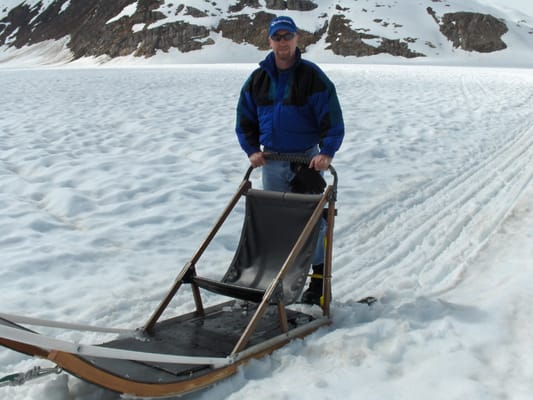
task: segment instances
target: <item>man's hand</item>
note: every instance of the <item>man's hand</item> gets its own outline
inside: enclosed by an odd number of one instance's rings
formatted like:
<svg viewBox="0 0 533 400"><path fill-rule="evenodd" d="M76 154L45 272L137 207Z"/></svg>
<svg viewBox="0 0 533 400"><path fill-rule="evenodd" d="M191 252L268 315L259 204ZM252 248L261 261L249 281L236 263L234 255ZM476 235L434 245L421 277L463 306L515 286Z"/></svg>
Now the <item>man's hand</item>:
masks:
<svg viewBox="0 0 533 400"><path fill-rule="evenodd" d="M251 164L254 168L266 165L266 161L262 152L257 152L250 155L249 158Z"/></svg>
<svg viewBox="0 0 533 400"><path fill-rule="evenodd" d="M320 154L318 154L311 159L309 166L309 168L315 169L317 171L323 171L328 169L332 160L332 158L326 155Z"/></svg>

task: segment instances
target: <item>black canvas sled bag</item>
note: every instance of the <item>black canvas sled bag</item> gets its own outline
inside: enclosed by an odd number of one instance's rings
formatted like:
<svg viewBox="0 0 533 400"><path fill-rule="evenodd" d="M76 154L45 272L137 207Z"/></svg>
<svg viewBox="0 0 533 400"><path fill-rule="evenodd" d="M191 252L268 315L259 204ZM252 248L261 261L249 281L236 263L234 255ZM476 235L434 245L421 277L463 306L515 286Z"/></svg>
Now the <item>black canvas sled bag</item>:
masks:
<svg viewBox="0 0 533 400"><path fill-rule="evenodd" d="M326 186L325 180L319 172L311 168L307 164L296 162L291 162L291 170L296 174L290 183L291 189L293 193L318 194L322 194Z"/></svg>

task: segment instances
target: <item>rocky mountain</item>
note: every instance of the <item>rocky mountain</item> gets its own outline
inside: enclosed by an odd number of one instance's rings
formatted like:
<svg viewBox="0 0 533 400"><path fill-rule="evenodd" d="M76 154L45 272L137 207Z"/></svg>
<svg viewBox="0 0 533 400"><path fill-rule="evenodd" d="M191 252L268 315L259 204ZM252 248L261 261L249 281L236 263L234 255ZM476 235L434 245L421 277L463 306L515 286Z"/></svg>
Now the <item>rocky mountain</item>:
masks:
<svg viewBox="0 0 533 400"><path fill-rule="evenodd" d="M505 51L508 45L505 38L512 26L513 34L533 41L533 23L527 15L520 20L512 19L497 8L477 6L475 0L460 2L448 0L346 0L329 1L311 0L236 0L232 1L204 0L32 0L24 1L0 0L0 49L20 48L52 40L64 39L73 59L104 56L110 58L131 55L150 58L158 52L167 52L174 48L181 53L198 52L223 40L261 50L268 50L267 34L269 21L276 15L285 14L293 16L300 27L300 46L303 52L311 48L345 57L371 56L383 53L405 58L433 56L449 48L467 52L491 53Z"/></svg>

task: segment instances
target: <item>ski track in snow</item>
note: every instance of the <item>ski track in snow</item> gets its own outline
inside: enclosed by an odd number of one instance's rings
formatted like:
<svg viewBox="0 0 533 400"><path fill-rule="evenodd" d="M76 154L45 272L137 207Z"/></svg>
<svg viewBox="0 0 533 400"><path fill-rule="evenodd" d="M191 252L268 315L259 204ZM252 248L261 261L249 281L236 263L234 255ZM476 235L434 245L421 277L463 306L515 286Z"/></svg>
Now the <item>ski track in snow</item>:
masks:
<svg viewBox="0 0 533 400"><path fill-rule="evenodd" d="M393 145L392 149L400 149L399 159L391 159L391 165L410 158L417 167L425 168L417 182L396 188L384 188L386 200L352 218L349 225L338 230L335 235L350 239L338 244L336 253L342 260L342 250L348 246L354 250L346 253L356 255L355 267L360 273L355 286L371 290L381 281L388 288L394 287L418 294L436 292L452 288L460 277L463 269L490 237L505 218L533 176L532 155L533 142L531 116L527 106L533 99L530 89L524 91L524 97L509 96L517 89L512 84L505 88L489 82L490 76L476 76L477 72L460 77L458 85L424 81L425 92L416 92L409 86L419 84L419 76L410 81L400 80L401 87L395 89L401 93L416 93L416 102L406 98L396 108L402 119L395 124L410 135L410 129L419 133L417 138L411 139L400 134L404 149ZM417 146L421 140L434 141L433 152L455 152L452 146L465 152L449 161L442 158L433 159L434 165L425 165L416 159L422 155ZM378 157L387 158L390 151L385 144ZM468 138L468 130L484 132ZM465 149L459 149L460 141L465 142ZM357 166L357 155L352 156ZM511 114L512 123L506 119ZM386 122L390 119L380 115Z"/></svg>
<svg viewBox="0 0 533 400"><path fill-rule="evenodd" d="M423 288L440 289L438 285L445 285L442 289L451 288L455 279L460 277L462 269L502 222L530 180L533 173L531 158L533 143L533 130L519 130L511 140L485 159L472 161L464 165L453 174L437 178L416 187L411 191L394 198L359 218L349 230L356 231L352 238L356 250L355 254L363 260L362 273L358 279L363 284L372 284L375 280L394 281L398 278L391 269L397 270L404 276L417 279L416 287Z"/></svg>
<svg viewBox="0 0 533 400"><path fill-rule="evenodd" d="M473 333L465 339L460 335L487 318L482 308L451 303L461 292L464 299L475 296L463 288L479 277L480 293L494 283L474 267L507 220L516 223L517 204L530 189L533 178L533 79L528 71L490 68L324 66L337 86L348 132L342 149L334 160L339 173L339 214L335 224L333 295L334 324L240 370L238 375L204 392L189 396L195 399L247 399L268 392L281 398L296 398L302 386L313 389L309 398L385 399L411 385L426 396L417 397L414 388L409 398L426 398L434 390L447 393L448 398L506 398L505 389L528 392L524 377L530 376L532 363L508 342L508 354L498 356L480 344L502 345L500 340ZM234 109L239 89L253 67L0 70L0 223L4 233L0 239L4 264L0 268L2 312L115 327L138 327L152 313L181 266L195 250L239 184L248 164L234 139ZM114 399L116 396L65 376L48 383L37 381L20 388L4 388L10 399ZM199 267L212 276L220 274L232 257L240 224L238 210ZM498 318L523 322L510 323L511 337L526 338L521 309L532 310L526 292L514 298L511 312L501 310ZM23 356L0 349L0 375L23 369L34 364ZM445 386L423 369L431 362L447 367L457 364ZM181 312L192 307L188 294L179 294L170 312ZM379 295L381 301L370 309L354 301L366 295ZM64 334L70 340L102 340L102 334ZM516 389L496 386L510 378ZM410 361L429 360L406 371ZM511 364L519 358L524 368ZM498 271L488 271L489 276L498 276Z"/></svg>

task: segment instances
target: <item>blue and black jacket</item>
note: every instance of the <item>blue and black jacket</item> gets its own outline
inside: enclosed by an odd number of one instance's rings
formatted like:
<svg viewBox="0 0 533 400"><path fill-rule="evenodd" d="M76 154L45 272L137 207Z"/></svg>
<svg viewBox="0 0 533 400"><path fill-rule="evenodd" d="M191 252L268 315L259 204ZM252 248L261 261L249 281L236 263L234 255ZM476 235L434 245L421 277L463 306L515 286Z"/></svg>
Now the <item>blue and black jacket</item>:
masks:
<svg viewBox="0 0 533 400"><path fill-rule="evenodd" d="M317 65L301 58L301 54L298 48L296 52L297 60L291 68L285 71L278 71L275 64L274 54L270 53L260 64L259 68L252 73L242 88L237 110L236 133L241 146L248 156L259 151L262 144L264 150L282 153L301 153L319 144L320 153L332 157L341 145L344 135L344 125L340 106L334 85Z"/></svg>

